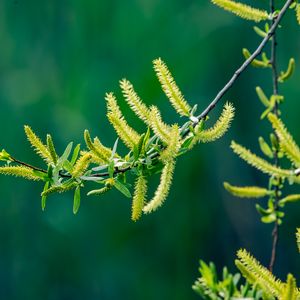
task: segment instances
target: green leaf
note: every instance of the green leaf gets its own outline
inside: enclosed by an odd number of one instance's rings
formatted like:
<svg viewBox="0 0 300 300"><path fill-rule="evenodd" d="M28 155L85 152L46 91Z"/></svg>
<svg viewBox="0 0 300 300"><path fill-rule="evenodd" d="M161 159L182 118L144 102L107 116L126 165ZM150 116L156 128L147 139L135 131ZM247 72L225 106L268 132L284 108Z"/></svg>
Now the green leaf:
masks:
<svg viewBox="0 0 300 300"><path fill-rule="evenodd" d="M270 67L269 63L267 63L263 60L253 59L253 62L252 60L251 65L254 67L261 68L265 68ZM244 48L242 50L243 56L244 54L245 59L249 59L251 56L251 54L248 49Z"/></svg>
<svg viewBox="0 0 300 300"><path fill-rule="evenodd" d="M68 158L71 152L73 146L73 142L70 142L67 146L62 156L59 158L58 163L59 166L62 166L63 164Z"/></svg>
<svg viewBox="0 0 300 300"><path fill-rule="evenodd" d="M42 179L43 181L47 181L49 178L48 179L48 174L37 170L32 170L33 174L38 177Z"/></svg>
<svg viewBox="0 0 300 300"><path fill-rule="evenodd" d="M80 206L80 188L78 185L75 190L74 197L73 208L73 212L75 215L78 211Z"/></svg>
<svg viewBox="0 0 300 300"><path fill-rule="evenodd" d="M118 137L115 142L112 150L111 159L114 158L114 157L116 153L119 139Z"/></svg>
<svg viewBox="0 0 300 300"><path fill-rule="evenodd" d="M188 150L194 138L194 136L192 136L187 138L186 138L183 143L182 143L180 152L184 152Z"/></svg>
<svg viewBox="0 0 300 300"><path fill-rule="evenodd" d="M73 153L71 160L70 164L71 163L73 165L74 165L78 157L80 150L80 146L82 145L78 144L77 145L74 150Z"/></svg>
<svg viewBox="0 0 300 300"><path fill-rule="evenodd" d="M113 178L115 169L114 166L115 165L114 160L113 160L109 163L108 168L109 177Z"/></svg>
<svg viewBox="0 0 300 300"><path fill-rule="evenodd" d="M273 214L270 214L261 218L261 221L264 223L268 223L266 224L271 223L272 223L276 221L277 220L277 216L276 213L271 213Z"/></svg>
<svg viewBox="0 0 300 300"><path fill-rule="evenodd" d="M272 151L269 145L267 144L263 138L264 137L259 137L259 143L261 150L265 155L271 159L273 159L274 156Z"/></svg>
<svg viewBox="0 0 300 300"><path fill-rule="evenodd" d="M300 252L300 228L297 228L296 236L297 242L298 252Z"/></svg>
<svg viewBox="0 0 300 300"><path fill-rule="evenodd" d="M295 68L295 59L293 58L292 57L289 61L288 67L286 71L285 72L283 71L281 72L279 77L278 78L278 82L284 83L282 82L284 82L292 76L294 72Z"/></svg>
<svg viewBox="0 0 300 300"><path fill-rule="evenodd" d="M71 173L73 169L73 165L67 160L65 160L63 164L63 168L70 173Z"/></svg>
<svg viewBox="0 0 300 300"><path fill-rule="evenodd" d="M123 194L127 197L130 198L132 197L130 192L129 190L124 183L117 179L115 180L115 184L114 186Z"/></svg>
<svg viewBox="0 0 300 300"><path fill-rule="evenodd" d="M47 147L50 154L52 158L53 163L56 164L57 162L58 156L56 152L54 144L52 138L50 134L47 134Z"/></svg>
<svg viewBox="0 0 300 300"><path fill-rule="evenodd" d="M257 211L264 217L269 215L270 213L270 211L263 208L258 204L256 204L256 206L255 206Z"/></svg>
<svg viewBox="0 0 300 300"><path fill-rule="evenodd" d="M104 179L104 177L87 176L81 176L80 179L86 181L90 181L99 182L99 183L103 181Z"/></svg>
<svg viewBox="0 0 300 300"><path fill-rule="evenodd" d="M8 154L4 148L0 153L0 161L12 161L11 157L9 153Z"/></svg>
<svg viewBox="0 0 300 300"><path fill-rule="evenodd" d="M145 135L143 140L142 151L143 155L147 150L147 147L149 140L151 132L150 133L150 129L148 126L147 131Z"/></svg>
<svg viewBox="0 0 300 300"><path fill-rule="evenodd" d="M256 92L258 97L263 105L268 108L270 106L270 102L268 98L265 94L261 87L257 86L256 88Z"/></svg>
<svg viewBox="0 0 300 300"><path fill-rule="evenodd" d="M46 202L47 196L45 195L43 195L41 201L42 212L43 211L44 211L46 206ZM43 192L46 192L44 191L48 190L49 186L49 181L47 181L44 186Z"/></svg>
<svg viewBox="0 0 300 300"><path fill-rule="evenodd" d="M275 134L273 133L270 134L270 139L273 149L275 149L277 152L279 149L279 145L278 140Z"/></svg>
<svg viewBox="0 0 300 300"><path fill-rule="evenodd" d="M265 38L267 36L267 32L266 32L258 27L256 26L253 27L254 30L260 37Z"/></svg>
<svg viewBox="0 0 300 300"><path fill-rule="evenodd" d="M53 167L49 164L48 166L47 175L50 181L51 179L52 181L53 173Z"/></svg>
<svg viewBox="0 0 300 300"><path fill-rule="evenodd" d="M285 197L279 201L279 205L282 207L287 203L300 201L300 194L292 194L290 195L289 195Z"/></svg>
<svg viewBox="0 0 300 300"><path fill-rule="evenodd" d="M142 152L144 141L145 134L142 134L137 145L135 145L133 149L133 153L134 159L135 161L139 159L140 154L144 154Z"/></svg>

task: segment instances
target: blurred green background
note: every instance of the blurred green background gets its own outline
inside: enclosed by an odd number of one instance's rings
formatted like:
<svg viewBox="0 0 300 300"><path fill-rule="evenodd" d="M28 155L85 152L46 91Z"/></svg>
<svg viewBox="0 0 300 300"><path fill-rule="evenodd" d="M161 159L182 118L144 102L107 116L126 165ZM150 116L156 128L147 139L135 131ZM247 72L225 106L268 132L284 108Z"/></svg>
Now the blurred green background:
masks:
<svg viewBox="0 0 300 300"><path fill-rule="evenodd" d="M235 271L233 263L236 250L244 246L264 263L268 264L270 254L272 225L261 225L252 200L244 201L232 197L221 187L224 180L237 184L266 184L268 179L238 159L228 147L232 138L259 153L257 139L260 134L266 138L271 126L265 121L258 121L263 108L255 95L254 86L260 85L271 94L271 71L248 69L225 98L234 102L238 112L230 132L221 140L213 144L200 145L191 152L179 159L170 195L162 208L134 224L130 219L130 201L114 191L98 198L83 197L80 211L75 217L72 213L72 193L49 197L46 211L42 212L40 206L41 184L28 182L17 178L0 177L0 299L110 299L179 299L198 299L190 287L198 275L198 260L215 261L219 268L225 264ZM48 132L52 134L60 153L70 140L83 143L82 131L88 127L92 135L99 135L105 144L112 146L116 136L105 117L104 92L113 91L118 95L124 112L132 124L143 130L143 126L122 102L118 81L125 76L130 80L146 103L158 105L167 121L180 122L161 90L152 68L152 60L160 56L166 61L180 87L191 104L198 103L200 111L208 104L242 62L241 47L253 50L261 39L252 30L253 24L242 20L215 7L207 0L133 0L71 1L1 0L0 5L0 115L1 122L0 146L20 159L43 167L42 161L33 153L23 133L23 124L29 124L43 138ZM299 205L295 204L286 210L288 215L281 230L278 258L275 273L283 278L289 270L298 277L300 265L294 238L295 227L299 225ZM288 12L279 35L279 66L285 69L289 57L293 55L298 63L300 56L300 30L292 12ZM298 68L294 77L279 90L287 96L282 108L282 117L297 141L300 142L299 119L299 80L300 72ZM221 104L211 115L211 121L216 120L221 109ZM258 7L267 7L268 1L256 1ZM158 182L154 178L150 195Z"/></svg>

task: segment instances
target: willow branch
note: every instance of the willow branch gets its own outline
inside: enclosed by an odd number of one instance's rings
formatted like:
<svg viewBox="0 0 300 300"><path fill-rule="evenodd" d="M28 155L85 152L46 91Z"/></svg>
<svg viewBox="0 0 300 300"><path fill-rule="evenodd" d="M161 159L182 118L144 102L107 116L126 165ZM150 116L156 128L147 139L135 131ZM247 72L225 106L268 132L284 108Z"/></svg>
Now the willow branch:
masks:
<svg viewBox="0 0 300 300"><path fill-rule="evenodd" d="M29 164L21 161L11 156L10 155L10 159L14 162L20 165L24 166L33 170L38 171L43 173L47 173L48 172L42 169Z"/></svg>
<svg viewBox="0 0 300 300"><path fill-rule="evenodd" d="M272 69L273 94L274 95L278 95L278 82L277 59L277 37L275 32L273 36L271 47L271 61L270 61ZM274 264L275 264L277 248L279 236L279 227L278 220L275 220L274 227L272 233L272 246L270 262L269 267L270 272L273 272ZM279 188L277 184L274 189L275 195L275 211L279 210L278 209L279 195ZM276 167L280 166L278 154L278 150L274 148L274 163ZM275 0L270 0L270 9L273 14L275 10ZM279 117L278 106L278 102L276 101L273 111L276 116ZM274 129L274 134L278 142L278 137Z"/></svg>
<svg viewBox="0 0 300 300"><path fill-rule="evenodd" d="M294 0L287 0L285 4L282 8L281 10L274 21L270 29L265 37L254 52L252 54L240 67L240 68L236 70L234 74L224 87L221 89L215 98L199 116L197 117L198 121L201 119L205 118L216 105L228 91L231 88L238 78L248 67L257 56L260 55L267 43L272 37L275 33L277 28L280 23L281 20L285 14L287 10Z"/></svg>

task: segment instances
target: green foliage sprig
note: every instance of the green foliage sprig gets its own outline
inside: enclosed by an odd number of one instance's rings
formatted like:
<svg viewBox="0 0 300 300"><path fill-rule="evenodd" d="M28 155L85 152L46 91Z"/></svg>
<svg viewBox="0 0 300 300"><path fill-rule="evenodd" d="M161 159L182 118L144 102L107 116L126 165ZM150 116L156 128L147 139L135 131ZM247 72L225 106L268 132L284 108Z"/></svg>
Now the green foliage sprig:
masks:
<svg viewBox="0 0 300 300"><path fill-rule="evenodd" d="M251 255L246 250L242 249L237 252L237 258L234 262L241 273L230 274L225 266L223 270L222 280L218 280L215 264L211 263L208 265L202 261L200 261L200 265L199 272L201 276L196 281L193 286L193 289L204 299L212 300L213 299L219 300L224 299L245 299L257 300L255 299L272 300L276 299L283 300L295 300L300 299L300 291L296 284L296 280L292 274L288 274L286 282L283 282L275 277L268 269L263 266ZM299 245L299 228L297 231L297 244ZM244 276L245 282L241 282L241 276Z"/></svg>
<svg viewBox="0 0 300 300"><path fill-rule="evenodd" d="M239 284L239 274L232 275L224 268L226 275L221 282L217 278L215 268L212 262L209 266L200 261L200 270L201 277L195 282L193 289L201 295L203 299L279 299L283 300L292 299L300 299L300 293L293 275L288 274L286 282L282 282L275 277L272 272L276 256L276 250L278 239L278 229L284 215L283 209L287 203L295 202L300 200L300 194L283 194L286 182L299 184L300 166L300 149L280 118L281 114L279 106L285 99L278 91L278 85L291 77L295 68L295 61L293 57L289 59L287 70L278 73L276 61L276 31L272 34L270 59L266 53L262 53L262 58L253 60L252 66L262 68L271 68L273 80L273 94L268 98L260 86L256 88L257 95L266 109L262 112L261 119L267 118L273 129L270 135L270 141L266 142L263 137L259 137L259 144L262 152L266 157L266 159L259 157L235 142L231 142L231 149L250 165L269 176L268 187L246 186L233 186L225 181L224 186L234 196L245 198L268 198L267 207L263 208L260 204L256 204L256 208L261 215L261 220L266 223L274 223L271 259L269 269L264 267L245 250L238 250L236 265L246 281L244 285ZM256 19L256 10L242 4L231 1L213 1L212 2L246 19L260 21L260 18ZM298 1L287 1L284 6L295 10L299 24L300 11ZM254 26L254 31L265 40L270 27L267 23L264 29ZM274 1L270 0L271 11L269 16L280 16L282 12L274 11ZM284 157L289 163L289 167L284 169L281 166L281 161ZM244 58L248 59L252 55L247 49L243 49ZM299 249L300 239L299 228L297 234L297 244ZM272 27L276 21L274 19L270 22ZM249 16L252 11L253 16Z"/></svg>
<svg viewBox="0 0 300 300"><path fill-rule="evenodd" d="M221 137L227 131L234 116L234 110L232 104L226 103L219 119L213 127L205 129L206 118L193 117L196 113L196 105L192 108L184 98L165 63L160 59L155 59L154 64L154 69L164 92L177 113L181 116L186 118L185 124L181 127L177 124L166 124L163 120L159 110L156 106L147 107L138 96L131 83L127 79L120 80L120 86L125 99L131 109L146 125L146 130L142 135L129 125L127 120L123 115L117 101L113 93L107 93L105 97L107 105L107 117L115 130L118 137L112 149L103 145L97 136L92 139L88 130L83 133L87 149L82 151L79 144L73 150L73 142L69 143L62 155L57 154L52 137L48 133L45 145L29 126L24 127L27 138L34 150L46 163L46 169L37 168L12 158L6 151L2 150L0 158L7 165L0 167L0 174L19 176L31 180L41 180L45 182L42 194L42 210L46 208L46 198L51 194L74 190L74 197L73 212L77 214L80 204L80 189L90 181L100 187L89 191L88 195L100 195L115 188L127 197L131 198L131 186L127 181L127 170L136 176L132 204L132 220L137 221L143 213L149 213L154 211L163 204L169 193L173 177L177 157L188 151L196 144L200 142L204 143L213 141ZM160 172L160 182L153 197L148 200L146 196L148 177ZM118 151L118 142L119 138L130 151L125 155L121 155Z"/></svg>

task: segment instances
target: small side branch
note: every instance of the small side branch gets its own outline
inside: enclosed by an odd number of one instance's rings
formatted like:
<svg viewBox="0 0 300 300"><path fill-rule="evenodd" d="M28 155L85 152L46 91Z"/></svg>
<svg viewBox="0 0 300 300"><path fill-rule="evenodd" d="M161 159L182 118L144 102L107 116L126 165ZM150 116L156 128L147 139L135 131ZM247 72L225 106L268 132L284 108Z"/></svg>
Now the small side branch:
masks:
<svg viewBox="0 0 300 300"><path fill-rule="evenodd" d="M38 171L43 173L47 173L48 172L42 169L31 165L21 161L11 156L10 155L10 159L14 162L20 165L24 166L33 170Z"/></svg>
<svg viewBox="0 0 300 300"><path fill-rule="evenodd" d="M253 53L242 65L239 69L237 69L232 77L228 82L219 92L215 98L207 107L197 118L198 118L198 120L205 118L210 112L217 104L233 85L238 78L247 68L258 55L261 54L262 50L263 50L267 43L275 33L277 28L280 23L281 20L285 14L287 10L294 0L287 0L285 4L278 15L274 21L273 19L273 23L268 33Z"/></svg>
<svg viewBox="0 0 300 300"><path fill-rule="evenodd" d="M272 73L273 91L273 95L278 95L278 82L277 59L277 39L276 32L274 32L272 40L271 49L271 59L270 63L272 67ZM273 238L272 244L271 257L269 267L270 272L273 272L274 265L276 260L276 254L279 236L279 227L278 220L276 220L274 226L272 233L272 240ZM279 187L277 184L275 187L275 211L279 210L278 209L279 195ZM278 150L276 148L274 151L274 162L276 167L280 166L278 154ZM270 8L272 14L275 10L275 0L270 0ZM279 117L278 108L278 102L276 101L273 111L276 116ZM274 134L278 142L278 138L274 130ZM275 21L272 21L273 26Z"/></svg>

